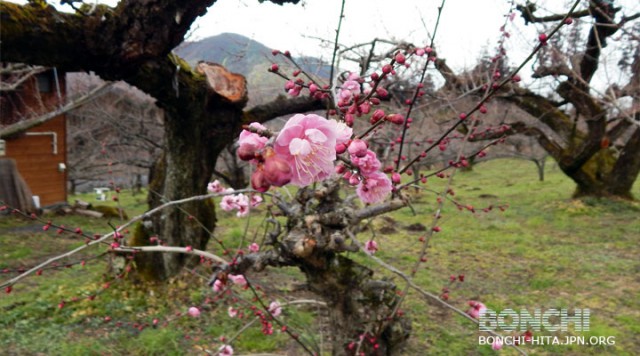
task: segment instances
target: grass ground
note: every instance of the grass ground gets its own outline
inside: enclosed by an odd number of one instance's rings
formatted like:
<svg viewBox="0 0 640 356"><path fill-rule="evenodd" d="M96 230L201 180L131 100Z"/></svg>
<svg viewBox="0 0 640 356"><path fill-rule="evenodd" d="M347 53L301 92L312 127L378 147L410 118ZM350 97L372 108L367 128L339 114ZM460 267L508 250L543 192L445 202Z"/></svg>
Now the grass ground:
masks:
<svg viewBox="0 0 640 356"><path fill-rule="evenodd" d="M581 346L526 346L523 350L535 355L634 355L640 353L640 203L594 199L571 200L573 184L551 164L545 182L538 182L534 165L525 162L500 160L480 164L471 172L457 173L454 180L454 199L465 205L474 205L476 214L447 203L439 223L443 230L432 238L427 261L417 273L416 282L436 295L446 285L450 290L450 303L465 310L468 299L480 300L493 310L514 309L587 308L591 310L590 331L563 333L540 332L544 335L568 336L615 336L615 345ZM217 301L204 285L208 276L205 270L189 272L165 286L135 285L111 277L107 258L90 259L102 250L94 248L14 287L13 293L0 295L0 354L95 355L162 355L201 354L200 348L214 349L221 336L232 337L251 319L231 319L227 315L228 305L241 305L245 313L253 302L249 293L240 291ZM487 346L478 346L478 326L410 292L403 308L413 317L413 332L406 355L482 355L495 353ZM0 267L2 280L14 275L15 270L83 244L83 240L71 234L57 235L55 231L42 232L41 225L33 227L33 222L11 218L0 218ZM412 267L419 249L418 238L425 233L406 230L412 224L430 225L436 198L427 191L415 196L414 213L407 209L390 214L390 219L377 219L374 223L381 258L407 271ZM289 339L278 332L271 336L263 336L260 323L254 323L233 343L239 354L269 352L297 354ZM324 313L318 306L306 305L285 308L285 320L305 341L321 344L327 331L314 316ZM286 269L251 276L280 301L314 297L296 292L295 280L301 281L298 271ZM220 212L219 234L229 243L236 243L244 234L246 220L235 218L231 213ZM110 230L107 220L65 216L52 218L57 223L103 233ZM126 191L119 199L131 217L145 210L145 195L130 196ZM186 309L193 305L202 306L204 317L195 319L184 316ZM445 181L434 178L427 185L429 189L441 190ZM383 274L389 274L362 256L352 256ZM464 274L464 282L448 283L449 276ZM482 207L507 205L504 213L496 208L485 214ZM252 217L249 230L250 237L261 219ZM640 198L640 184L636 184L634 194ZM372 237L364 233L359 236L361 242ZM78 197L91 202L92 195ZM515 350L503 350L503 354L515 354ZM119 261L115 261L110 267L117 270ZM85 259L86 265L72 264Z"/></svg>

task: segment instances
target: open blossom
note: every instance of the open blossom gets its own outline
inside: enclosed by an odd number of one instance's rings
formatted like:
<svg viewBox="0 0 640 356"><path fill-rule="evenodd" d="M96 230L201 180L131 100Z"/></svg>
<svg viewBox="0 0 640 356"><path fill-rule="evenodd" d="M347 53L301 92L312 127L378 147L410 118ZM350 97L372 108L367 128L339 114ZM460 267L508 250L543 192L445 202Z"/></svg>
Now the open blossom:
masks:
<svg viewBox="0 0 640 356"><path fill-rule="evenodd" d="M219 193L224 192L225 188L222 185L218 180L214 180L214 181L209 183L207 187L207 190L211 193Z"/></svg>
<svg viewBox="0 0 640 356"><path fill-rule="evenodd" d="M280 303L276 301L272 301L274 302L271 302L268 310L274 317L279 317L277 316L281 315L282 309Z"/></svg>
<svg viewBox="0 0 640 356"><path fill-rule="evenodd" d="M346 80L342 85L340 89L339 94L340 99L344 102L348 102L352 99L354 95L356 95L360 94L361 90L360 89L360 85L357 81L353 80Z"/></svg>
<svg viewBox="0 0 640 356"><path fill-rule="evenodd" d="M359 198L366 203L375 203L383 201L392 191L392 185L390 180L384 173L376 171L368 174L362 182L357 186L356 192Z"/></svg>
<svg viewBox="0 0 640 356"><path fill-rule="evenodd" d="M200 315L200 310L196 307L190 307L188 310L188 315L192 316L193 317L199 317Z"/></svg>
<svg viewBox="0 0 640 356"><path fill-rule="evenodd" d="M239 217L245 217L249 212L249 208L250 202L249 197L243 194L236 194L234 195L226 195L221 199L220 206L223 210L227 211L238 210L236 215Z"/></svg>
<svg viewBox="0 0 640 356"><path fill-rule="evenodd" d="M239 195L235 195L236 199L236 209L239 211L236 213L237 217L242 217L246 216L249 212L249 203L250 205L249 199L246 195L242 194L237 194Z"/></svg>
<svg viewBox="0 0 640 356"><path fill-rule="evenodd" d="M262 197L256 194L252 194L254 195L251 195L250 202L251 207L256 207L260 205L263 201Z"/></svg>
<svg viewBox="0 0 640 356"><path fill-rule="evenodd" d="M467 311L467 314L473 318L478 319L487 309L487 308L483 303L476 301L471 300L468 304L471 308Z"/></svg>
<svg viewBox="0 0 640 356"><path fill-rule="evenodd" d="M218 350L218 356L232 356L234 352L233 348L229 345L222 345Z"/></svg>
<svg viewBox="0 0 640 356"><path fill-rule="evenodd" d="M259 252L260 248L260 246L256 243L252 243L248 248L249 251L253 253L255 253Z"/></svg>
<svg viewBox="0 0 640 356"><path fill-rule="evenodd" d="M222 281L218 279L216 279L213 284L212 289L215 292L220 292L224 289L224 285Z"/></svg>
<svg viewBox="0 0 640 356"><path fill-rule="evenodd" d="M225 195L221 200L220 207L225 211L230 211L234 209L235 209L235 196L233 195ZM229 193L234 192L234 188L227 188L222 191L222 193Z"/></svg>
<svg viewBox="0 0 640 356"><path fill-rule="evenodd" d="M350 140L353 133L353 129L351 127L347 126L345 122L340 121L339 123L338 121L331 119L333 120L329 120L333 124L335 125L336 135L336 144L343 144L349 141Z"/></svg>
<svg viewBox="0 0 640 356"><path fill-rule="evenodd" d="M239 146L238 151L238 155L241 159L246 160L252 160L257 152L265 147L268 140L268 138L247 130L243 130L240 134L238 142ZM254 122L249 125L251 127L260 130L266 130L266 127L258 123Z"/></svg>
<svg viewBox="0 0 640 356"><path fill-rule="evenodd" d="M378 159L376 153L368 149L364 156L360 157L355 156L351 156L351 160L352 164L358 168L360 172L363 176L367 176L379 170L381 166L381 162Z"/></svg>
<svg viewBox="0 0 640 356"><path fill-rule="evenodd" d="M228 313L229 317L234 318L237 316L238 312L238 310L230 306L228 309Z"/></svg>
<svg viewBox="0 0 640 356"><path fill-rule="evenodd" d="M378 246L377 242L373 240L370 240L365 243L364 250L367 254L371 255L377 252L378 250Z"/></svg>
<svg viewBox="0 0 640 356"><path fill-rule="evenodd" d="M228 277L232 282L241 286L244 286L248 283L243 275L237 275L229 274Z"/></svg>
<svg viewBox="0 0 640 356"><path fill-rule="evenodd" d="M277 155L287 161L292 169L291 183L298 186L306 186L314 182L323 180L330 176L334 169L333 163L336 158L336 125L329 120L314 114L305 115L297 114L288 120L276 139L274 148Z"/></svg>

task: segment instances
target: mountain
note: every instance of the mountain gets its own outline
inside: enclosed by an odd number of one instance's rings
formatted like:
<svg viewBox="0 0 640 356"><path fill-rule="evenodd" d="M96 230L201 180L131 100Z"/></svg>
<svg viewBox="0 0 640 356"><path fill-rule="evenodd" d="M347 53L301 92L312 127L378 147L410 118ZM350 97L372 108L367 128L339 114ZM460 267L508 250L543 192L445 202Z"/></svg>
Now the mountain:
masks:
<svg viewBox="0 0 640 356"><path fill-rule="evenodd" d="M263 64L268 63L272 56L270 49L258 42L238 34L229 33L225 33L216 36L210 37L194 42L186 42L180 45L175 52L193 66L200 61L214 62L222 65L231 71L245 75L249 74L257 64Z"/></svg>

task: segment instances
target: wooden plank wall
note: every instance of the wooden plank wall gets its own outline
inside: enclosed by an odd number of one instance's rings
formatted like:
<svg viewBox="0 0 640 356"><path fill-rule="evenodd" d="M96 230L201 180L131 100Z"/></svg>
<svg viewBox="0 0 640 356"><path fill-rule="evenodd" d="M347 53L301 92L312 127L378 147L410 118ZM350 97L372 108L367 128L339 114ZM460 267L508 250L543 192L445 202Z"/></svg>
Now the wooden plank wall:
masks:
<svg viewBox="0 0 640 356"><path fill-rule="evenodd" d="M60 163L66 164L66 131L65 118L61 116L28 131L29 132L43 132L50 133L54 132L57 136L57 154L53 154L53 135L48 134L44 136L32 136L26 135L17 139L7 140L7 157L15 158L18 170L29 186L33 194L39 196L41 206L67 201L66 183L67 179L66 170L60 173L59 168Z"/></svg>
<svg viewBox="0 0 640 356"><path fill-rule="evenodd" d="M66 117L62 115L43 124L28 130L26 134L21 134L14 138L6 138L6 157L15 158L18 170L29 186L33 194L40 197L40 205L44 206L67 201L67 179L66 168L62 173L59 169L60 162L66 166ZM19 90L20 100L17 106L17 110L12 114L27 117L38 115L32 112L45 112L57 106L59 102L58 94L52 71L47 72L51 81L50 92L39 92L35 77L27 81ZM64 74L62 74L59 79L63 99L65 90ZM53 132L56 136L57 146L57 154L53 153L53 147L54 137ZM44 135L31 135L27 133L47 133Z"/></svg>

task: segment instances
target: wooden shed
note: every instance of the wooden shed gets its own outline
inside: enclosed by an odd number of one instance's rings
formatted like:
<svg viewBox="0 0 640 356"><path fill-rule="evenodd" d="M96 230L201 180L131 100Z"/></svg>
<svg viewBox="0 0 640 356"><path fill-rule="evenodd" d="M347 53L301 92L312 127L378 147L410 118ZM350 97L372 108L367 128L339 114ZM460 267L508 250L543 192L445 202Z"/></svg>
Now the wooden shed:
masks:
<svg viewBox="0 0 640 356"><path fill-rule="evenodd" d="M67 193L66 120L64 115L60 115L44 123L8 137L3 138L4 142L0 142L0 160L14 160L19 174L24 180L34 197L35 205L44 206L67 201ZM0 105L0 127L10 125L23 120L28 120L53 111L64 102L65 90L64 74L59 73L54 69L40 69L23 81L11 91L3 90ZM3 195L10 195L11 192L0 192L0 201Z"/></svg>

